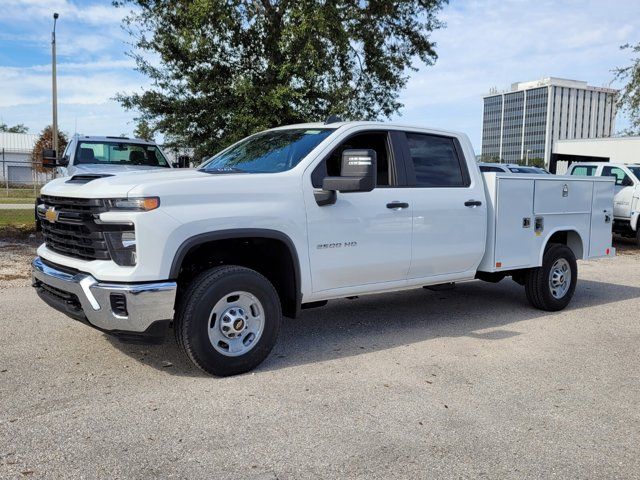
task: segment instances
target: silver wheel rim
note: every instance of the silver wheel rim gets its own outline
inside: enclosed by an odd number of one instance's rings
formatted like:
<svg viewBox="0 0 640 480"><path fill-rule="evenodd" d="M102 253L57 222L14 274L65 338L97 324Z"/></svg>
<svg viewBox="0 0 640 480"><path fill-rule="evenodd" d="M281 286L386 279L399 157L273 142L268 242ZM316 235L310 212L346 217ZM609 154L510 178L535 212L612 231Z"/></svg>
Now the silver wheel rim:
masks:
<svg viewBox="0 0 640 480"><path fill-rule="evenodd" d="M251 293L243 291L235 291L226 295L217 302L213 308L209 318L208 333L210 341L215 350L223 355L233 357L244 355L252 349L258 342L263 332L264 326L264 309L260 301Z"/></svg>
<svg viewBox="0 0 640 480"><path fill-rule="evenodd" d="M563 298L566 294L571 284L571 269L568 261L563 258L559 258L552 266L549 277L549 284L550 290L554 298L559 299Z"/></svg>

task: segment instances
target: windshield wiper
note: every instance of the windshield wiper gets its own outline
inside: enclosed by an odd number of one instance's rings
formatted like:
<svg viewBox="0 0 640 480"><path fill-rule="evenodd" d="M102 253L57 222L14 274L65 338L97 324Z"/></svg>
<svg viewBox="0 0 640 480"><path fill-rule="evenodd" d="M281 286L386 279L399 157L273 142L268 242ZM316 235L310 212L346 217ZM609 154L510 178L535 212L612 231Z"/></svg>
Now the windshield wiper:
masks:
<svg viewBox="0 0 640 480"><path fill-rule="evenodd" d="M200 170L206 173L216 174L235 173L250 173L246 171L235 167L223 167L225 168L213 169L204 169Z"/></svg>

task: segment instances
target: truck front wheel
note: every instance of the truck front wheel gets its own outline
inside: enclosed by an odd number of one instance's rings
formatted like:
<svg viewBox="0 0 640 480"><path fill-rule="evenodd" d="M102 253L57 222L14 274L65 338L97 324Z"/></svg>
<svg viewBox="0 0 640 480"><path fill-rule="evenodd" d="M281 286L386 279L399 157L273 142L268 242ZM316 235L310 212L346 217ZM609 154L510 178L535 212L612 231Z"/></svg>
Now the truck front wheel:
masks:
<svg viewBox="0 0 640 480"><path fill-rule="evenodd" d="M539 309L549 311L558 311L564 309L569 303L574 293L577 282L577 263L572 250L565 245L559 244L553 244L546 249L541 267L530 269L526 276L525 287L527 298L532 305Z"/></svg>
<svg viewBox="0 0 640 480"><path fill-rule="evenodd" d="M238 266L219 266L202 273L189 284L177 310L176 320L174 328L177 342L194 364L209 374L220 376L234 375L246 372L256 367L267 357L276 342L282 318L281 308L278 294L268 279L256 271Z"/></svg>

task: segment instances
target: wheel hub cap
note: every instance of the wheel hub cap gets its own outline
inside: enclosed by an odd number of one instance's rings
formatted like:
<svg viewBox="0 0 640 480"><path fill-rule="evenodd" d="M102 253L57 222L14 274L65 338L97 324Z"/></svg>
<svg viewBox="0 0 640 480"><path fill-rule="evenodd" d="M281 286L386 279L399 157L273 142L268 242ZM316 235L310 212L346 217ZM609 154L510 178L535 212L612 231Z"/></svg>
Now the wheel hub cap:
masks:
<svg viewBox="0 0 640 480"><path fill-rule="evenodd" d="M210 315L208 327L209 340L216 351L226 356L239 356L245 354L255 346L263 333L265 317L263 305L253 294L243 291L236 291L226 295L215 304Z"/></svg>
<svg viewBox="0 0 640 480"><path fill-rule="evenodd" d="M571 271L570 266L567 260L563 258L559 258L553 265L550 272L549 281L549 288L554 298L559 299L565 296L571 284Z"/></svg>

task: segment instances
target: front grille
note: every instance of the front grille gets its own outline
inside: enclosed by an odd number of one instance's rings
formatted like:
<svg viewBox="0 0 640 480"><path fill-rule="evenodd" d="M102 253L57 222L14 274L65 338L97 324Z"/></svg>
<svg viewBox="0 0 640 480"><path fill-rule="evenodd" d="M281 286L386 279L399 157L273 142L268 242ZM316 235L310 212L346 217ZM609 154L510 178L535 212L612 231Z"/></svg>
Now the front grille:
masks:
<svg viewBox="0 0 640 480"><path fill-rule="evenodd" d="M133 230L133 226L127 225L104 225L99 223L98 214L107 211L104 200L100 199L87 199L49 196L43 195L41 199L44 207L38 210L38 216L41 222L43 236L46 246L51 250L64 255L85 260L107 260L111 259L104 233L105 231L122 230ZM47 220L45 212L52 207L57 213L57 218L53 221Z"/></svg>

